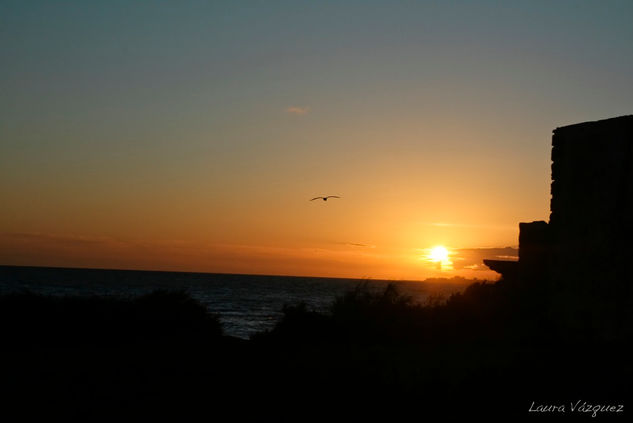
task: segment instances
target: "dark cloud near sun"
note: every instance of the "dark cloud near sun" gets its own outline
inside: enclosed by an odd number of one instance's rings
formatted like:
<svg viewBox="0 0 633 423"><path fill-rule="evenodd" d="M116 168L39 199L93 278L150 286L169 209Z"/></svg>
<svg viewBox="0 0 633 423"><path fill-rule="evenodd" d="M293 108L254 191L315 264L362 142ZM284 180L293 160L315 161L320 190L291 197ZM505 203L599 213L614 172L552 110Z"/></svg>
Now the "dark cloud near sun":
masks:
<svg viewBox="0 0 633 423"><path fill-rule="evenodd" d="M518 260L518 249L513 247L505 247L503 248L483 248L461 249L456 249L451 257L452 265L455 270L469 269L474 270L491 270L483 264L483 259L506 260Z"/></svg>

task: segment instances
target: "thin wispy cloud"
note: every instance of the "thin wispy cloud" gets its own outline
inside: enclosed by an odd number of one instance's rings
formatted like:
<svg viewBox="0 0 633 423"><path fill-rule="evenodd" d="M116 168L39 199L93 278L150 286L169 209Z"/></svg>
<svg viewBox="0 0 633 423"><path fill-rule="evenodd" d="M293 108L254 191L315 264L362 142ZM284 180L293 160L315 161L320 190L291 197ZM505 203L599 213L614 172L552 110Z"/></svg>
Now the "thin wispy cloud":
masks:
<svg viewBox="0 0 633 423"><path fill-rule="evenodd" d="M510 228L514 229L516 226L515 224L509 225L501 225L479 224L466 224L460 223L438 222L423 222L424 225L436 227L441 227L464 228L476 228L493 229L503 229Z"/></svg>
<svg viewBox="0 0 633 423"><path fill-rule="evenodd" d="M21 243L28 243L32 242L36 243L56 245L74 245L78 246L94 244L99 244L115 242L113 239L102 237L94 237L75 235L64 235L48 233L30 233L12 232L10 233L0 233L0 240L4 240Z"/></svg>
<svg viewBox="0 0 633 423"><path fill-rule="evenodd" d="M358 242L340 241L327 241L328 244L333 244L337 245L350 247L367 248L376 248L376 246L377 245Z"/></svg>
<svg viewBox="0 0 633 423"><path fill-rule="evenodd" d="M348 242L349 243L345 243L345 245L356 247L367 248L376 248L376 246L374 245L360 243L356 243Z"/></svg>
<svg viewBox="0 0 633 423"><path fill-rule="evenodd" d="M294 115L305 115L310 111L310 107L306 106L305 107L295 106L291 106L285 109L286 113Z"/></svg>

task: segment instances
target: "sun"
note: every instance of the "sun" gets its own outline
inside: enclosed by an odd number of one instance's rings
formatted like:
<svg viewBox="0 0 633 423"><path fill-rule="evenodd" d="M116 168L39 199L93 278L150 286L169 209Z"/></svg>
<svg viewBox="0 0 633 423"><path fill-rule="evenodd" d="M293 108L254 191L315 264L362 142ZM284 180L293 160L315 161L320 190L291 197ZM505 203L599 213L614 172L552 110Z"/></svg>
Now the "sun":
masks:
<svg viewBox="0 0 633 423"><path fill-rule="evenodd" d="M430 261L441 263L447 262L449 257L449 254L448 249L442 246L436 246L430 249L429 256Z"/></svg>

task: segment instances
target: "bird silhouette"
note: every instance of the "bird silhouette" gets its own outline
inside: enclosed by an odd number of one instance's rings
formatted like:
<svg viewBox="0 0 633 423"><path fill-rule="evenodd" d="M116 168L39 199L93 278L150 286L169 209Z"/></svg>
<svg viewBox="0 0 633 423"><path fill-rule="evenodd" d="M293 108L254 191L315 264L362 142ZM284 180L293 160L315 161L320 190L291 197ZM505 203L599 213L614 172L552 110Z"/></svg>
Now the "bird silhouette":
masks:
<svg viewBox="0 0 633 423"><path fill-rule="evenodd" d="M315 197L310 200L311 201L319 199L322 199L323 201L327 201L328 198L341 198L341 197L333 195L329 195L331 196L323 196Z"/></svg>

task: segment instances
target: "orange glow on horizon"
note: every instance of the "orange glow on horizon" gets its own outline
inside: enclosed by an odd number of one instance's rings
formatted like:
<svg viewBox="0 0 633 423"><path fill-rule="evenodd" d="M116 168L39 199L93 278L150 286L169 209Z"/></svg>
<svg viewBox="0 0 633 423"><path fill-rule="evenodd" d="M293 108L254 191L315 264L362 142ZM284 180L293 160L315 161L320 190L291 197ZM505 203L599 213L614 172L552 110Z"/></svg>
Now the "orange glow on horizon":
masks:
<svg viewBox="0 0 633 423"><path fill-rule="evenodd" d="M498 257L514 252L482 249L450 249L439 246L427 249L406 249L359 243L315 243L311 246L296 246L255 245L231 243L213 243L190 241L138 241L101 237L68 236L49 234L6 233L0 235L0 255L3 259L2 264L45 266L202 272L308 276L371 279L422 280L432 277L451 277L456 276L485 279L496 279L496 274L481 265L481 259Z"/></svg>

